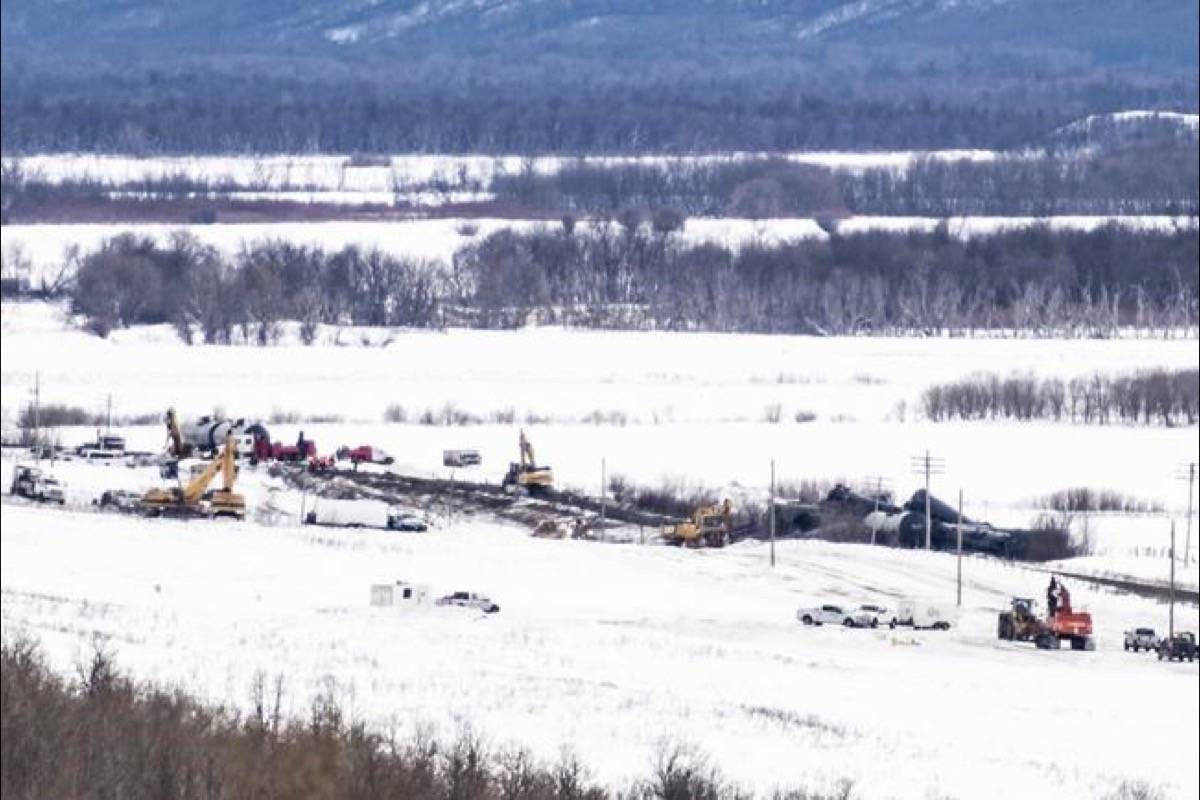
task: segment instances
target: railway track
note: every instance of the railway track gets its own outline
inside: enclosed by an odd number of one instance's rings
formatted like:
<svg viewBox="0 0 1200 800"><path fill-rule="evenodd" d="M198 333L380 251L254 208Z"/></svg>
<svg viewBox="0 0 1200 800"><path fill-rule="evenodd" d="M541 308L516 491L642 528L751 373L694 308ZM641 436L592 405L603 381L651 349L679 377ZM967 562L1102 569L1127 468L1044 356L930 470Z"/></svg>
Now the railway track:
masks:
<svg viewBox="0 0 1200 800"><path fill-rule="evenodd" d="M602 504L598 498L578 492L552 489L533 495L516 495L508 493L500 485L481 482L422 477L402 474L339 469L313 476L300 469L289 469L285 476L299 487L321 494L357 494L400 504L416 505L430 511L442 508L458 513L488 513L535 528L547 519L566 523L584 516L592 520L601 513ZM1009 563L1030 569L1165 602L1171 597L1170 587L1160 583L1123 577L1108 577L1048 568L1035 563L1015 561ZM663 525L678 522L672 517L609 503L602 505L607 526L619 525L657 530ZM1200 605L1200 592L1194 589L1176 587L1174 594L1177 602Z"/></svg>
<svg viewBox="0 0 1200 800"><path fill-rule="evenodd" d="M526 523L532 527L547 519L565 521L582 517L593 519L603 515L605 523L656 529L677 520L668 516L622 506L579 492L551 489L532 494L511 494L498 485L481 482L421 477L401 474L338 469L312 476L300 470L289 470L284 474L296 485L319 494L346 494L348 488L367 496L392 502L418 505L433 511L443 508L457 512L484 512Z"/></svg>

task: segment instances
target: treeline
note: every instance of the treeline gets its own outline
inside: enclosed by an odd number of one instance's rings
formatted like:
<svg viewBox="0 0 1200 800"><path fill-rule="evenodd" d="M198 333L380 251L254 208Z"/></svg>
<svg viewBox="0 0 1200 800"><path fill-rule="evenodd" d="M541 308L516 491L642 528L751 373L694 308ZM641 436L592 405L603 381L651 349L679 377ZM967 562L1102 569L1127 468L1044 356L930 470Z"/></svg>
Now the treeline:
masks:
<svg viewBox="0 0 1200 800"><path fill-rule="evenodd" d="M907 216L950 216L963 215L1040 216L1061 214L1114 215L1150 214L1195 215L1200 208L1200 153L1194 142L1092 155L1005 157L990 161L919 159L906 170L883 168L833 171L780 158L740 159L702 163L679 161L619 164L579 161L551 174L528 170L495 178L490 188L498 198L534 208L587 213L614 213L625 208L675 208L689 215L759 218L853 214Z"/></svg>
<svg viewBox="0 0 1200 800"><path fill-rule="evenodd" d="M522 748L490 749L480 736L467 730L449 743L418 735L408 740L373 731L347 717L331 690L315 698L306 719L284 718L282 682L257 681L251 691L254 709L248 714L202 704L181 690L139 684L118 670L112 656L100 650L78 668L78 679L66 681L51 670L38 648L28 640L5 640L0 650L0 790L10 800L53 798L121 798L125 800L252 798L350 800L608 800L664 800L748 798L752 795L725 781L704 756L684 746L664 746L654 759L651 775L615 793L598 785L580 758L566 753L555 764L544 764ZM849 800L851 785L847 782L830 794L781 789L770 795L777 800Z"/></svg>
<svg viewBox="0 0 1200 800"><path fill-rule="evenodd" d="M621 213L618 222L577 223L573 218L526 232L502 230L460 248L449 265L418 262L352 246L333 252L273 240L249 245L231 259L181 233L165 244L128 235L116 237L82 259L68 291L72 308L100 336L121 325L170 323L186 342L229 343L236 338L265 345L279 341L284 320L299 321L301 339L311 344L320 325L519 327L534 321L602 328L733 331L851 335L939 334L991 329L1046 336L1113 336L1124 326L1171 336L1194 331L1198 326L1197 271L1200 243L1196 228L1143 232L1112 225L1088 233L1035 227L961 239L942 228L931 233L870 233L731 248L716 244L687 242L679 232L686 223L677 215L661 211L648 219L634 212Z"/></svg>
<svg viewBox="0 0 1200 800"><path fill-rule="evenodd" d="M653 327L666 329L834 334L894 334L1006 329L1034 335L1112 336L1124 325L1151 330L1193 329L1197 324L1197 260L1200 241L1195 228L1163 232L1129 230L1115 225L1088 232L1031 227L962 240L941 229L932 233L870 233L730 248L714 244L686 244L670 233L670 220L649 224L626 212L618 223L578 229L568 217L560 229L546 228L525 233L501 231L459 250L454 267L469 289L462 299L476 323L489 327L521 324L535 311L539 319L605 327Z"/></svg>
<svg viewBox="0 0 1200 800"><path fill-rule="evenodd" d="M302 339L311 344L319 324L432 327L438 324L437 310L443 291L444 270L427 264L353 246L332 253L279 241L264 242L244 249L231 261L189 236L177 233L163 247L150 238L122 235L109 240L82 259L69 293L73 312L84 316L91 331L105 337L112 329L136 324L172 324L185 342L230 343L238 332L242 340L267 345L279 341L283 320L298 320Z"/></svg>
<svg viewBox="0 0 1200 800"><path fill-rule="evenodd" d="M546 73L521 78L484 73L447 81L443 63L408 81L397 79L393 70L370 79L285 77L286 68L267 74L218 70L111 71L86 69L54 74L6 65L0 95L0 146L6 154L80 151L134 154L363 152L368 153L614 153L881 149L1020 148L1041 144L1051 131L1089 114L1131 108L1195 108L1195 80L1114 80L1111 73L1031 80L965 80L962 74L886 76L830 76L818 85L803 69L768 69L749 75L651 73L614 80Z"/></svg>
<svg viewBox="0 0 1200 800"><path fill-rule="evenodd" d="M602 163L579 160L547 174L529 167L515 174L497 174L489 188L499 200L515 202L527 207L591 214L614 214L626 209L652 210L672 209L690 216L765 217L835 215L847 211L840 176L826 168L775 158L732 158L721 161L702 162L683 160L660 162Z"/></svg>
<svg viewBox="0 0 1200 800"><path fill-rule="evenodd" d="M1195 425L1200 417L1200 370L1191 368L1178 370L1152 369L1121 375L1104 375L1099 372L1065 381L1055 378L1040 378L1030 375L999 376L995 374L978 374L959 381L929 387L921 395L921 408L926 418L935 421L964 420L1042 420L1078 422L1088 424Z"/></svg>

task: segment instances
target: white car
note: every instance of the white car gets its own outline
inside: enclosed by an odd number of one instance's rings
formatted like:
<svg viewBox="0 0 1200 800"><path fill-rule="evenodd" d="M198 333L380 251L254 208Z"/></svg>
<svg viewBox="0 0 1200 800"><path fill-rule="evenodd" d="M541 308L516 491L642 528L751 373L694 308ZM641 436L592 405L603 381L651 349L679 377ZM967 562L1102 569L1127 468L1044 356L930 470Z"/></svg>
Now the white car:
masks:
<svg viewBox="0 0 1200 800"><path fill-rule="evenodd" d="M802 608L796 611L796 618L801 622L807 625L813 625L834 624L849 627L871 627L875 618L866 612L832 604L827 604L814 608Z"/></svg>
<svg viewBox="0 0 1200 800"><path fill-rule="evenodd" d="M471 592L459 591L438 599L435 605L444 606L454 606L478 609L486 613L497 613L500 609L499 605L490 600L487 596Z"/></svg>

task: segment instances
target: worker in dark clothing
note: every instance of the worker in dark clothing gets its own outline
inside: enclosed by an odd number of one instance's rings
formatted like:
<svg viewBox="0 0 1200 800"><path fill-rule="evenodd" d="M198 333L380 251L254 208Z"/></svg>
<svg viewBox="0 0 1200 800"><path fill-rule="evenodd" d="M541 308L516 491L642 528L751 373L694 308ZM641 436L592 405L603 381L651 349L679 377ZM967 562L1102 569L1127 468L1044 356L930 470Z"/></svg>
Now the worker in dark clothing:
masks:
<svg viewBox="0 0 1200 800"><path fill-rule="evenodd" d="M300 454L303 455L307 452L306 449L306 442L304 432L300 430L299 436L297 442L297 449Z"/></svg>
<svg viewBox="0 0 1200 800"><path fill-rule="evenodd" d="M1052 575L1047 591L1047 604L1048 614L1051 618L1055 616L1057 610L1058 600L1058 584Z"/></svg>

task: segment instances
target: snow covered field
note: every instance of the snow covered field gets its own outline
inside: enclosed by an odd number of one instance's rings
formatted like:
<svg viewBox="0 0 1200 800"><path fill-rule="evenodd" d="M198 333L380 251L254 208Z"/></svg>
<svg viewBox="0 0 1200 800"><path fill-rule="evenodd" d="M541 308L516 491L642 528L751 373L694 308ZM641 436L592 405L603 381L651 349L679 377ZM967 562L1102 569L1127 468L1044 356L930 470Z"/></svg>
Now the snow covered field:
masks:
<svg viewBox="0 0 1200 800"><path fill-rule="evenodd" d="M1045 652L995 641L995 615L1013 595L1041 596L1046 574L981 558L968 558L961 625L944 634L800 627L796 607L824 601L892 604L905 595L953 602L954 559L946 555L814 542L782 541L775 571L762 544L742 543L720 551L544 540L485 517L434 518L428 534L316 531L295 525L300 498L248 466L238 484L254 511L247 523L184 523L95 513L89 503L105 488L143 489L158 482L156 470L70 462L52 468L67 484L67 508L37 508L6 498L0 509L0 615L4 635L34 634L60 669L68 672L99 641L138 677L185 687L215 701L248 707L255 676L283 677L288 712L303 716L316 693L332 690L355 718L408 735L428 724L447 737L467 723L498 747L515 742L551 759L566 745L614 786L647 773L656 747L666 739L698 746L735 782L765 791L777 785L830 788L845 777L859 798L1097 798L1127 781L1158 789L1166 799L1198 796L1200 684L1194 664L1166 664L1121 650L1122 630L1134 626L1167 627L1164 605L1072 584L1074 598L1097 618L1096 652ZM1165 514L1089 516L1095 555L1061 564L1064 570L1166 578L1169 516L1183 523L1176 465L1197 456L1196 430L1048 424L933 424L920 419L916 400L927 385L984 370L1053 376L1197 365L1195 340L848 339L737 335L588 332L545 327L505 332L323 329L314 347L297 344L291 331L279 347L185 347L166 326L119 331L105 341L73 327L59 305L4 303L0 354L3 428L10 432L38 374L42 400L101 411L110 393L116 415L156 414L173 405L186 417L221 408L234 417L330 417L336 421L268 424L276 439L293 440L301 430L324 451L367 442L391 451L403 472L443 475L442 449L476 447L485 461L469 477L496 482L516 452L516 428L526 419L539 460L553 465L559 484L598 491L600 464L640 485L672 480L718 488L737 497L764 495L772 457L782 480L884 477L902 499L918 487L909 459L928 448L947 462L933 492L949 499L962 487L968 515L1002 524L1029 524L1039 497L1072 485L1114 489L1165 505ZM428 584L435 593L484 591L503 607L495 617L441 607L405 612L369 607L369 584L400 579ZM413 419L451 406L491 422L461 426L384 423L384 410L397 404ZM158 450L164 431L156 425L122 429L133 448ZM83 443L92 429L59 429L63 444ZM1197 629L1197 611L1180 609L1180 627ZM1182 584L1200 584L1195 563L1178 574ZM6 454L0 478L7 485L14 458Z"/></svg>
<svg viewBox="0 0 1200 800"><path fill-rule="evenodd" d="M729 778L764 791L779 784L827 788L848 777L860 798L1096 798L1127 780L1157 788L1168 798L1195 797L1200 785L1196 758L1200 682L1193 664L1166 664L1121 650L1120 633L1132 625L1166 626L1166 608L1146 600L1073 586L1075 601L1097 617L1097 652L1046 651L994 641L995 615L1011 595L1041 594L1045 575L981 559L968 559L961 625L947 633L803 628L793 618L797 606L824 601L894 603L899 596L918 595L953 603L954 561L950 556L820 543L782 542L777 569L768 568L765 546L745 543L718 552L533 539L513 528L470 519L423 534L344 533L242 523L192 524L33 508L6 501L0 538L3 634L34 633L60 668L67 671L99 641L138 676L189 688L212 700L248 707L255 675L284 676L286 710L303 716L313 695L330 688L356 718L406 735L426 724L448 736L467 722L497 745L519 742L552 759L563 745L574 747L605 781L620 782L646 774L655 748L664 738L696 745L711 755ZM461 589L488 592L503 608L494 618L442 607L406 612L368 607L369 584L398 578L429 584L436 594ZM1196 610L1180 611L1181 626L1197 627Z"/></svg>
<svg viewBox="0 0 1200 800"><path fill-rule="evenodd" d="M678 156L593 156L582 158L555 156L538 157L470 155L397 155L384 158L385 163L369 166L351 166L347 155L221 156L157 157L142 158L85 153L65 153L31 156L20 159L23 169L53 183L68 180L90 180L120 184L180 177L220 184L227 183L268 190L329 190L359 192L390 192L398 186L474 181L486 185L498 174L516 174L527 168L542 174L552 174L568 164L581 163L598 165L683 163L709 163L761 157L765 154L745 153ZM771 156L830 168L856 170L878 167L905 169L914 159L924 157L945 160L993 160L998 153L987 150L947 150L939 151L817 152L775 153Z"/></svg>
<svg viewBox="0 0 1200 800"><path fill-rule="evenodd" d="M934 481L934 493L951 500L963 489L967 515L1004 525L1027 526L1038 513L1037 498L1072 486L1111 489L1163 506L1165 514L1074 516L1072 529L1088 531L1096 549L1087 569L1166 580L1169 519L1184 523L1185 487L1174 479L1179 464L1197 458L1196 428L1093 426L1045 423L928 423L919 417L919 396L927 386L984 370L1069 378L1095 370L1119 372L1154 366L1184 368L1198 363L1195 340L1129 340L880 339L662 333L613 333L544 328L515 331L323 331L318 347L184 347L167 326L119 331L105 341L68 326L59 307L33 303L4 305L1 379L4 427L10 431L38 372L43 400L101 411L110 392L117 417L159 413L173 405L186 417L209 413L217 406L234 417L301 421L267 425L276 438L293 441L301 429L324 451L368 442L394 453L400 470L443 475L442 449L479 448L484 460L477 477L497 482L516 451L516 427L528 420L539 458L553 465L559 483L598 492L600 464L642 486L672 482L758 496L765 494L772 457L782 481L883 478L901 500L919 487L910 459L927 449L946 460L946 475ZM477 417L486 423L457 426L412 424L427 412L438 418L449 409ZM164 441L160 426L127 429L131 446L158 450ZM389 406L403 407L410 425L383 422ZM92 430L63 430L64 444L82 443ZM1180 578L1194 585L1199 581L1194 568Z"/></svg>
<svg viewBox="0 0 1200 800"><path fill-rule="evenodd" d="M523 232L539 226L558 226L544 221L483 218L442 218L381 222L297 222L188 225L150 223L128 224L49 224L7 225L0 229L0 251L7 271L18 264L27 265L29 278L36 286L43 277L58 274L70 249L83 256L96 250L105 240L126 232L165 243L174 232L186 232L232 258L244 245L271 239L335 250L351 244L376 249L401 257L450 262L457 249L505 228ZM826 238L826 233L810 218L787 218L760 220L721 218L689 218L680 236L687 243L713 242L735 248L751 242L769 244L798 239ZM1148 216L1116 217L1063 216L1047 218L1019 217L962 217L945 220L952 234L967 237L1043 223L1059 229L1090 230L1113 221L1129 227L1159 230L1197 226L1195 217ZM861 216L847 218L838 225L841 232L932 230L944 220L934 218Z"/></svg>

